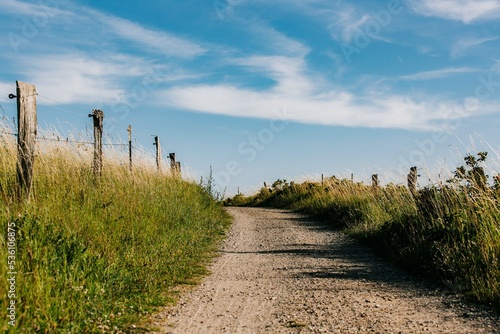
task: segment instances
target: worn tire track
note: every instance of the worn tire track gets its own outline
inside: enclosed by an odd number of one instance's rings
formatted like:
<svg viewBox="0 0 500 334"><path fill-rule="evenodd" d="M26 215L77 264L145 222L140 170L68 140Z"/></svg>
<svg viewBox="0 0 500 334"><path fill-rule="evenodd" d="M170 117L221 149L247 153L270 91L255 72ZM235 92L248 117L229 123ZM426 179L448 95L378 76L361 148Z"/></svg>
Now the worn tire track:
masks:
<svg viewBox="0 0 500 334"><path fill-rule="evenodd" d="M236 218L221 251L221 256L215 260L211 267L212 274L203 280L202 284L183 295L177 305L153 316L153 325L163 333L382 333L500 333L499 317L479 308L464 305L459 298L449 291L422 283L373 256L371 252L357 244L345 236L303 216L285 211L254 208L230 208L229 212Z"/></svg>

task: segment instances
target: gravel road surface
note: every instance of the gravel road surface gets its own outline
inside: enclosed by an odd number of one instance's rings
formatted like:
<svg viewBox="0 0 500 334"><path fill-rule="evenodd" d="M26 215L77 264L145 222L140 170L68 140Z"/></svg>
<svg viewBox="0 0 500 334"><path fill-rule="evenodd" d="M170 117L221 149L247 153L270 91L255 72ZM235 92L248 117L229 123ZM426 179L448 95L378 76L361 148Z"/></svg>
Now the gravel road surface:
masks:
<svg viewBox="0 0 500 334"><path fill-rule="evenodd" d="M233 334L240 333L500 333L500 322L498 317L485 311L463 303L457 296L448 290L430 286L398 270L376 257L368 250L342 234L304 216L281 210L253 208L228 208L235 220L219 256L210 267L212 274L204 279L201 285L183 293L177 304L153 316L152 321L159 333L229 333Z"/></svg>

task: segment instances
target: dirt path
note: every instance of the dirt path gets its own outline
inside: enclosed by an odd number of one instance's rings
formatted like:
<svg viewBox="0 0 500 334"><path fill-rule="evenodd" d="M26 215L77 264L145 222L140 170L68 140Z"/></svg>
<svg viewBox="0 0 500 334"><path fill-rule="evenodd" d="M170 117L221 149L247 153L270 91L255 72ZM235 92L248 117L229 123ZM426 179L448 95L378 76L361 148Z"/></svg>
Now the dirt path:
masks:
<svg viewBox="0 0 500 334"><path fill-rule="evenodd" d="M498 318L488 316L479 310L464 306L457 297L443 290L429 288L374 257L369 251L353 242L340 233L331 230L302 216L284 211L253 208L230 208L230 212L236 219L219 257L211 267L212 275L203 280L202 285L185 294L177 306L154 316L155 324L164 333L410 333L500 333L500 323Z"/></svg>

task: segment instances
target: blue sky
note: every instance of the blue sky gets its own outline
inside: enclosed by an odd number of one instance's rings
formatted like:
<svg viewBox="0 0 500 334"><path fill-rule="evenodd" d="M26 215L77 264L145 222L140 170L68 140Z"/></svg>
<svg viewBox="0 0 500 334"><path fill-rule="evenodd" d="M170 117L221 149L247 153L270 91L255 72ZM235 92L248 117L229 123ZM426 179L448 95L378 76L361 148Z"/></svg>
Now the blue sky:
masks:
<svg viewBox="0 0 500 334"><path fill-rule="evenodd" d="M105 130L108 135L126 138L128 124L133 126L135 140L153 153L152 135L160 136L163 152L175 152L192 179L207 175L211 165L219 185L233 195L238 187L249 193L266 181L317 178L322 174L345 177L354 172L356 180L369 182L371 173L381 173L383 182L404 183L407 169L415 165L434 178L455 167L466 152L490 151L489 175L498 172L500 109L500 0L392 0L388 1L296 0L135 1L1 0L0 5L0 62L0 103L6 116L12 118L15 114L15 103L6 96L15 91L15 79L37 85L39 122L41 127L55 126L62 132L72 129L80 131L90 127L88 113L96 107L105 111Z"/></svg>

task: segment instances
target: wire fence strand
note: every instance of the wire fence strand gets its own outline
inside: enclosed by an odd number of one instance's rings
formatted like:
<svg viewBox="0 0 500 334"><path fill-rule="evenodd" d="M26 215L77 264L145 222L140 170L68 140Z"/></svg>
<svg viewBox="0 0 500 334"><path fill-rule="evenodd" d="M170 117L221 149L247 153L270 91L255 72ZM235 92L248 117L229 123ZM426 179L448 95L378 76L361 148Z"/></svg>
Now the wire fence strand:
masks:
<svg viewBox="0 0 500 334"><path fill-rule="evenodd" d="M46 141L59 143L64 144L73 144L90 145L94 145L94 142L90 141L82 141L74 140L67 138L56 137L54 138L48 138L44 136L40 136L42 137L37 137L37 141ZM156 158L152 153L140 148L139 146L132 144L132 149L146 155L147 156L152 158ZM115 147L128 147L129 144L125 143L103 143L102 146ZM0 134L13 136L17 138L18 134L10 132L0 131Z"/></svg>

